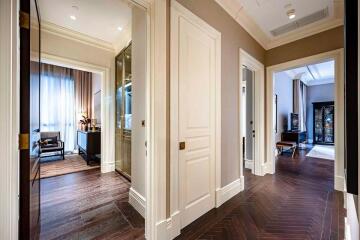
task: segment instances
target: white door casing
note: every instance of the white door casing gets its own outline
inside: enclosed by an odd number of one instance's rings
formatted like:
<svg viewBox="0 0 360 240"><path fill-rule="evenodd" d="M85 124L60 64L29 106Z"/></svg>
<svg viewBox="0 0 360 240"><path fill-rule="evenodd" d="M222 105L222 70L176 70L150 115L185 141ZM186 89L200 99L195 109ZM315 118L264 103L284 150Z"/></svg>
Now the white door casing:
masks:
<svg viewBox="0 0 360 240"><path fill-rule="evenodd" d="M267 77L266 88L267 93L266 96L266 114L267 118L266 123L267 124L266 155L267 160L265 169L265 173L274 174L275 172L275 137L273 129L274 124L272 116L273 112L274 80L274 76L276 72L280 72L289 69L310 64L331 60L335 60L335 85L334 89L335 99L335 151L334 178L334 189L340 191L344 191L345 182L344 173L344 136L344 90L344 48L339 49L314 55L267 67L266 72Z"/></svg>
<svg viewBox="0 0 360 240"><path fill-rule="evenodd" d="M253 124L253 128L255 131L255 136L253 144L253 162L254 160L252 172L253 174L262 176L266 173L265 166L265 99L265 92L264 69L264 65L245 51L243 49L239 49L239 72L240 70L239 79L239 103L240 109L239 114L240 114L239 118L240 122L239 121L240 136L244 136L243 130L241 127L243 119L241 115L245 113L242 102L245 101L244 97L241 93L242 89L242 85L241 83L244 77L242 69L244 65L254 73L253 80ZM243 154L240 150L240 175L243 176ZM244 139L240 138L240 149L242 149Z"/></svg>
<svg viewBox="0 0 360 240"><path fill-rule="evenodd" d="M176 2L172 0L171 17L171 88L170 92L171 102L171 196L171 214L180 213L180 228L184 227L216 206L216 190L220 188L221 157L220 148L221 150L220 120L221 114L220 95L221 73L220 75L221 34ZM179 151L179 142L185 142L185 149Z"/></svg>

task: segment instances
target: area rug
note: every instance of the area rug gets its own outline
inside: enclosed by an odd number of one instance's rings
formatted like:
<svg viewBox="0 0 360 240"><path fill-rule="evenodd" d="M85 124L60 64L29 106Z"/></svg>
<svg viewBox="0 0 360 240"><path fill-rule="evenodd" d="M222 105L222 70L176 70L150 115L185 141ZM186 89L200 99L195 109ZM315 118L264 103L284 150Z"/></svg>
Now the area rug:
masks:
<svg viewBox="0 0 360 240"><path fill-rule="evenodd" d="M334 160L335 158L335 150L334 146L320 145L315 145L306 156L309 157L325 159L330 160Z"/></svg>
<svg viewBox="0 0 360 240"><path fill-rule="evenodd" d="M40 167L41 168L40 173L40 178L45 178L57 176L72 173L88 170L93 169L100 168L100 164L92 165L87 165L85 160L79 155L75 154L71 155L65 155L65 160L59 159L52 159L45 162L42 159ZM51 158L56 158L54 157L48 157Z"/></svg>

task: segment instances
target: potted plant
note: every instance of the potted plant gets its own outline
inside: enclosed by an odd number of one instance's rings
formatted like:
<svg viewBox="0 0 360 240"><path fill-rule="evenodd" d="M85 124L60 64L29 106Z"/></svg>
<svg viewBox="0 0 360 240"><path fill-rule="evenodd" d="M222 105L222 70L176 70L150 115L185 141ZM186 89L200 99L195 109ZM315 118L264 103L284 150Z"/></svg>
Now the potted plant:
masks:
<svg viewBox="0 0 360 240"><path fill-rule="evenodd" d="M91 119L86 116L87 115L82 115L82 119L80 121L82 128L82 130L87 131L88 131L88 126L91 122Z"/></svg>

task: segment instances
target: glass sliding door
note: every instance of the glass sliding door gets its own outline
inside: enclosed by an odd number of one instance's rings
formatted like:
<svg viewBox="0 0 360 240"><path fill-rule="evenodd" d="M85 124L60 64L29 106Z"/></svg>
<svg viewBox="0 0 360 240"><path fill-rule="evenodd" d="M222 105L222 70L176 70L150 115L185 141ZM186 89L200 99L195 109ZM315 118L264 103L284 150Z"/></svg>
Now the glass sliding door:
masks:
<svg viewBox="0 0 360 240"><path fill-rule="evenodd" d="M132 55L131 54L131 44L119 53L115 60L116 64L116 115L115 152L115 169L126 177L131 179L131 140L132 118L132 85L131 62Z"/></svg>

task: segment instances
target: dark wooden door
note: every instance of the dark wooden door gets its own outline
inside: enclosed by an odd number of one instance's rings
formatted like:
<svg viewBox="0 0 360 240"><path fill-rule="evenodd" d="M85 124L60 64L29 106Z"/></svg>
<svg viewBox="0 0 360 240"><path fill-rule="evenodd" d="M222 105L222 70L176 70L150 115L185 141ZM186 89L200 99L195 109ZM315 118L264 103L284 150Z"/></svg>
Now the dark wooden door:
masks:
<svg viewBox="0 0 360 240"><path fill-rule="evenodd" d="M358 1L350 0L346 0L345 3L345 110L345 162L345 168L346 186L347 192L358 196L358 153L359 155L358 143L359 139L358 134L358 121L359 119L358 106L358 39L359 35L358 30L359 29L358 22Z"/></svg>
<svg viewBox="0 0 360 240"><path fill-rule="evenodd" d="M20 94L20 133L19 138L20 160L20 206L19 239L39 239L40 227L40 175L39 152L40 128L40 19L36 0L20 0Z"/></svg>

